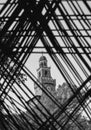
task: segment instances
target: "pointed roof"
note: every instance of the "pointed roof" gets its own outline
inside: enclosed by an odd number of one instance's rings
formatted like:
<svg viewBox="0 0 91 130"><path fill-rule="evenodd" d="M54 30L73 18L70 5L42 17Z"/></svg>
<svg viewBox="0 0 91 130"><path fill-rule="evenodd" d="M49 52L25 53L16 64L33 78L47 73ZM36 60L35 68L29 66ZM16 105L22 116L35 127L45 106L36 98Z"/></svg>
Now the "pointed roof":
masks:
<svg viewBox="0 0 91 130"><path fill-rule="evenodd" d="M46 57L42 55L39 60L39 62L42 61L47 61Z"/></svg>

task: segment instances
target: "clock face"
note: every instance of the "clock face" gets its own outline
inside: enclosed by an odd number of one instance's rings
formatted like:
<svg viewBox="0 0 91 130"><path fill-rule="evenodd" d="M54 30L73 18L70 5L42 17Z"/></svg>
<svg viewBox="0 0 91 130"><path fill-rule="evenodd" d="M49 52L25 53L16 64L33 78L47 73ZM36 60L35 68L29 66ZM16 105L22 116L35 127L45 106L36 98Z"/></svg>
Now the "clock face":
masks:
<svg viewBox="0 0 91 130"><path fill-rule="evenodd" d="M46 90L51 91L51 88L49 87L46 88L48 89Z"/></svg>

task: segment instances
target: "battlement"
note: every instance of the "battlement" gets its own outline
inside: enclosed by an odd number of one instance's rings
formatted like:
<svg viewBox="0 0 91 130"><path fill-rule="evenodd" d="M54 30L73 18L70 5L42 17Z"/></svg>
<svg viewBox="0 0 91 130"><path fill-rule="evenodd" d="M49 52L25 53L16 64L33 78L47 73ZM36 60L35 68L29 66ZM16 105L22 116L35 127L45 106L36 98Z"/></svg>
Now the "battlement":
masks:
<svg viewBox="0 0 91 130"><path fill-rule="evenodd" d="M41 83L44 84L50 84L54 86L56 86L56 80L51 78L42 77L41 79Z"/></svg>

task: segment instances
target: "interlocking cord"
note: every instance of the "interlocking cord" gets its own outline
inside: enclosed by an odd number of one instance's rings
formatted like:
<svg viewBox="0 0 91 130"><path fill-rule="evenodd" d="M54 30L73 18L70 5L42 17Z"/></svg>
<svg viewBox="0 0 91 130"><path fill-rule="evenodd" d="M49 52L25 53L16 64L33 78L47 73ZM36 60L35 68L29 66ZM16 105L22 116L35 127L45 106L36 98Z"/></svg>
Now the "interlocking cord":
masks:
<svg viewBox="0 0 91 130"><path fill-rule="evenodd" d="M91 73L91 0L5 0L1 0L0 3L0 87L0 119L0 129L7 130L68 130L74 130L72 129L81 130L90 130L91 122ZM70 97L64 100L58 99L49 91L45 87L35 75L26 65L27 62L32 55L37 55L42 53L49 56L59 72L67 84L68 88L71 92ZM31 89L25 81L26 77L30 81L37 85L38 87L44 94L54 106L54 110L52 111L45 105L46 103L42 102L39 97L34 94ZM26 76L24 80L22 80L22 76ZM38 44L40 39L42 45ZM44 51L38 51L42 49ZM31 105L29 104L31 101Z"/></svg>

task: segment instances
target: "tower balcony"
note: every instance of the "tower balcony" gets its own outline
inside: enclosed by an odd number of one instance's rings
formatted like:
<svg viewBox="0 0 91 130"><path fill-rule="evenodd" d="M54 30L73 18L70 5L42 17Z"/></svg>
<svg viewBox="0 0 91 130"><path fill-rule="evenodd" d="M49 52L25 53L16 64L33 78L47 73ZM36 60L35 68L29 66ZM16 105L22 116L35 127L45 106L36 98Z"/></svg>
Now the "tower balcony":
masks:
<svg viewBox="0 0 91 130"><path fill-rule="evenodd" d="M52 84L50 85L56 86L56 80L51 78L46 77L42 77L41 79L41 83L44 84Z"/></svg>

